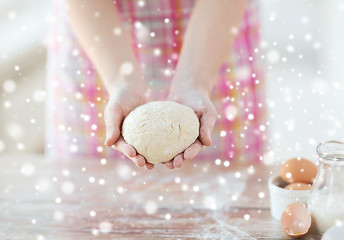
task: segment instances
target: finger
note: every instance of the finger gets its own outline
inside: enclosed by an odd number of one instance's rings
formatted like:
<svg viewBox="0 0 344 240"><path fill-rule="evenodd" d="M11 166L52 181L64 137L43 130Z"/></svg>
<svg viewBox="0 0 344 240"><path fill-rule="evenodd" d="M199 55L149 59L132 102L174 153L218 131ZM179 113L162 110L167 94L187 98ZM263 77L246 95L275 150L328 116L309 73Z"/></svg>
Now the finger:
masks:
<svg viewBox="0 0 344 240"><path fill-rule="evenodd" d="M145 166L146 162L145 158L141 155L137 155L134 157L130 158L138 167L142 167Z"/></svg>
<svg viewBox="0 0 344 240"><path fill-rule="evenodd" d="M172 159L171 161L166 162L166 167L170 169L174 169L175 168L173 164L173 163Z"/></svg>
<svg viewBox="0 0 344 240"><path fill-rule="evenodd" d="M115 144L113 145L114 149L115 149L121 152L130 158L134 157L136 156L136 152L135 148L131 145L125 142L122 136L121 136Z"/></svg>
<svg viewBox="0 0 344 240"><path fill-rule="evenodd" d="M200 127L200 140L202 144L206 146L210 146L212 143L210 135L213 130L216 120L216 115L217 117L216 111L214 108L207 113L202 114L200 121L201 126Z"/></svg>
<svg viewBox="0 0 344 240"><path fill-rule="evenodd" d="M118 107L111 107L113 108L108 107L105 111L104 116L106 128L106 138L105 145L107 146L111 146L117 141L120 136L120 129L121 123L123 119L123 115L122 110Z"/></svg>
<svg viewBox="0 0 344 240"><path fill-rule="evenodd" d="M182 166L184 159L183 155L185 154L181 153L179 154L175 157L173 161L173 165L177 168L183 167Z"/></svg>
<svg viewBox="0 0 344 240"><path fill-rule="evenodd" d="M154 168L154 164L146 162L145 164L145 168L149 170L153 169Z"/></svg>
<svg viewBox="0 0 344 240"><path fill-rule="evenodd" d="M195 139L197 140L184 151L184 159L188 161L192 160L193 158L203 151L204 147L204 146L200 141L199 139Z"/></svg>

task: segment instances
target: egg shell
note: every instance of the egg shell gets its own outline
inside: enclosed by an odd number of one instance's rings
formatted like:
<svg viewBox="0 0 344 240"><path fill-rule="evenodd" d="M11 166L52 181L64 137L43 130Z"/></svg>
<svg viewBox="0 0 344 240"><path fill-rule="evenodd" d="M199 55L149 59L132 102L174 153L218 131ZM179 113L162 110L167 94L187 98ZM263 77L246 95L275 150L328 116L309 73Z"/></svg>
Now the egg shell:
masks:
<svg viewBox="0 0 344 240"><path fill-rule="evenodd" d="M289 236L294 237L301 237L308 233L309 230L311 226L311 215L305 205L301 203L294 203L289 205L288 205L282 215L281 218L280 222L282 230Z"/></svg>
<svg viewBox="0 0 344 240"><path fill-rule="evenodd" d="M294 182L296 183L292 183L288 185L285 187L283 188L290 190L310 190L312 185L310 184L303 183L299 182Z"/></svg>
<svg viewBox="0 0 344 240"><path fill-rule="evenodd" d="M304 158L292 158L283 163L283 164L280 170L280 174L283 180L289 183L299 182L311 184L315 178L317 173L317 166L311 161Z"/></svg>

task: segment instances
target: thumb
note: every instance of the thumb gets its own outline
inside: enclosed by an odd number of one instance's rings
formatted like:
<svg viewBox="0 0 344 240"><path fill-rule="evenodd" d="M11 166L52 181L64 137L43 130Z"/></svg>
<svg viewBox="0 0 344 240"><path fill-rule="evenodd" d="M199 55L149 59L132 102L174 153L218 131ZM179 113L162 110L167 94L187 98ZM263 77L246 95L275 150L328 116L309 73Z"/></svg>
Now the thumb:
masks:
<svg viewBox="0 0 344 240"><path fill-rule="evenodd" d="M200 119L200 140L202 144L206 146L210 146L212 143L211 138L210 136L213 130L216 120L216 112L215 114L211 114L207 113L208 114L202 114L201 118Z"/></svg>
<svg viewBox="0 0 344 240"><path fill-rule="evenodd" d="M114 126L115 125L107 125L106 128L106 138L105 145L107 146L111 146L115 144L119 138L120 134L120 130L119 128Z"/></svg>
<svg viewBox="0 0 344 240"><path fill-rule="evenodd" d="M120 129L121 123L123 118L121 110L118 108L107 108L105 112L105 116L106 134L106 138L105 145L107 146L111 146L115 144L119 138L120 136Z"/></svg>

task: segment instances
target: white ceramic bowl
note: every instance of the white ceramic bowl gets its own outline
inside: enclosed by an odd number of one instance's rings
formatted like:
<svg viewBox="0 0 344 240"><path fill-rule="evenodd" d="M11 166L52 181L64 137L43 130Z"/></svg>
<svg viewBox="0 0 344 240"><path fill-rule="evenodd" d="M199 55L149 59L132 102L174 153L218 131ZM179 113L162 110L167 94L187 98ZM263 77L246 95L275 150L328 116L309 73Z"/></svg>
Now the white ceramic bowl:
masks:
<svg viewBox="0 0 344 240"><path fill-rule="evenodd" d="M308 200L310 196L310 190L292 190L284 189L284 188L287 184L284 182L280 176L274 176L269 179L269 184L268 182L269 187L270 197L270 208L272 217L278 220L280 220L281 216L285 209L287 205L298 202L299 203L304 203L307 207Z"/></svg>

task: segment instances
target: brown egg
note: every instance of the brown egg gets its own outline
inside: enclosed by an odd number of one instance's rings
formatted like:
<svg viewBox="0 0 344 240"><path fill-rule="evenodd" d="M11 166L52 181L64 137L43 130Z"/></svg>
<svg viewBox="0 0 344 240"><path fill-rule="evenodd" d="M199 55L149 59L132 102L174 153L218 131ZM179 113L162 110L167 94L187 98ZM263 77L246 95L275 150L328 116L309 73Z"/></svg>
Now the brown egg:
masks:
<svg viewBox="0 0 344 240"><path fill-rule="evenodd" d="M303 183L299 182L294 182L296 183L292 183L286 186L285 189L294 190L310 190L312 185L310 184Z"/></svg>
<svg viewBox="0 0 344 240"><path fill-rule="evenodd" d="M305 183L312 183L317 173L317 167L314 163L309 160L302 158L292 158L283 163L283 164L280 170L280 174L283 180L287 182L288 183L300 182Z"/></svg>
<svg viewBox="0 0 344 240"><path fill-rule="evenodd" d="M300 237L305 235L309 230L311 226L311 215L305 205L301 203L294 203L289 205L288 205L282 215L281 218L280 222L282 230L289 236L294 237Z"/></svg>

